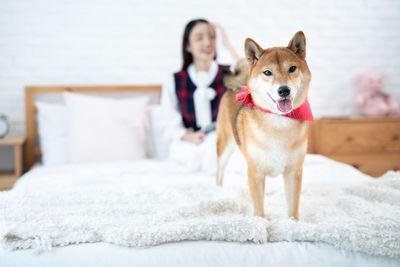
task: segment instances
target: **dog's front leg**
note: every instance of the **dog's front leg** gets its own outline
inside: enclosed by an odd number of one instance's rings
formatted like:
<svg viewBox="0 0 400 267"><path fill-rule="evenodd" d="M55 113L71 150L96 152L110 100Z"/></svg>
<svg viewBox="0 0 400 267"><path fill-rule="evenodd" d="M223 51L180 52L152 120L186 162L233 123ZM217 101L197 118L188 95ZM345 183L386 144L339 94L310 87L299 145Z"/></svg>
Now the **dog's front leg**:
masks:
<svg viewBox="0 0 400 267"><path fill-rule="evenodd" d="M299 209L300 197L302 182L302 166L297 168L289 168L285 171L284 176L284 182L285 194L287 203L288 211L288 217L292 217L296 220L299 220Z"/></svg>
<svg viewBox="0 0 400 267"><path fill-rule="evenodd" d="M265 175L254 167L249 166L248 171L248 182L254 210L254 214L255 216L264 217L264 202L265 180Z"/></svg>

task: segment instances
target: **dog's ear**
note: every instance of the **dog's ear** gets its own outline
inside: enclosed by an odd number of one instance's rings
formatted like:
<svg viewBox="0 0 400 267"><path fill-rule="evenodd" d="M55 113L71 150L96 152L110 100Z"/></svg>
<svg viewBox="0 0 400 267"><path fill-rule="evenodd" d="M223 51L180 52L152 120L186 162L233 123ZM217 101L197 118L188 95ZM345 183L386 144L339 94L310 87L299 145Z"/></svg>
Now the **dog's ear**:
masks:
<svg viewBox="0 0 400 267"><path fill-rule="evenodd" d="M292 38L290 42L289 43L288 48L294 52L297 55L303 59L305 59L306 55L306 39L304 34L302 31L298 31Z"/></svg>
<svg viewBox="0 0 400 267"><path fill-rule="evenodd" d="M245 41L245 53L248 63L252 66L255 64L262 54L264 50L253 40L249 38L248 37Z"/></svg>

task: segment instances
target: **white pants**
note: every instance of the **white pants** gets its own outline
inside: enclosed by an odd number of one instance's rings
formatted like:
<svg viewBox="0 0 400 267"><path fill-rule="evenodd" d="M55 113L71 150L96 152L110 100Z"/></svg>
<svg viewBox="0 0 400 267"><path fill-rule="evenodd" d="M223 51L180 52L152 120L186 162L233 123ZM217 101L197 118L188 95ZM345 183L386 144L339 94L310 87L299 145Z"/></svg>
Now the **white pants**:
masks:
<svg viewBox="0 0 400 267"><path fill-rule="evenodd" d="M214 131L207 135L202 143L198 145L190 142L178 140L174 142L170 145L168 159L183 165L191 171L202 171L211 174L216 174L217 166L216 132ZM238 148L236 148L227 166L227 170L233 171L237 173L247 174L247 165L245 160Z"/></svg>
<svg viewBox="0 0 400 267"><path fill-rule="evenodd" d="M194 144L195 143L180 140L178 141L174 141L170 146L168 158L171 160L180 164L192 171L203 171L212 174L216 173L217 164L216 141L216 132L214 131L206 135L202 143L198 145Z"/></svg>

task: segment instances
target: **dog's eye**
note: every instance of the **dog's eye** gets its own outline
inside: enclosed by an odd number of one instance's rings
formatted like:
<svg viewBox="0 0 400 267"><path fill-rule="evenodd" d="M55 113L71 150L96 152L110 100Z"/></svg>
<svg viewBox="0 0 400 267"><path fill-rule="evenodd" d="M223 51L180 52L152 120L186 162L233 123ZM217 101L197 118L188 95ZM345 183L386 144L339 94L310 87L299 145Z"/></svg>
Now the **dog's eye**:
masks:
<svg viewBox="0 0 400 267"><path fill-rule="evenodd" d="M263 72L265 73L264 74L267 76L272 76L272 72L268 70L267 70Z"/></svg>
<svg viewBox="0 0 400 267"><path fill-rule="evenodd" d="M296 69L296 66L291 66L289 69L289 73L293 73Z"/></svg>

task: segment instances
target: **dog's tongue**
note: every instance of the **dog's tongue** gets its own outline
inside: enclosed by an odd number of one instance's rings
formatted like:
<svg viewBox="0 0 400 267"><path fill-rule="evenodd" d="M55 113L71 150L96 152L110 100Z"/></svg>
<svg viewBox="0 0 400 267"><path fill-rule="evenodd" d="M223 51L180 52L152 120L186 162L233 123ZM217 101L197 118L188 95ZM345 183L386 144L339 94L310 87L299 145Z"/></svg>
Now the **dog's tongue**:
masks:
<svg viewBox="0 0 400 267"><path fill-rule="evenodd" d="M282 100L278 101L278 107L281 112L289 112L292 108L292 100L288 99L284 99L286 100Z"/></svg>

